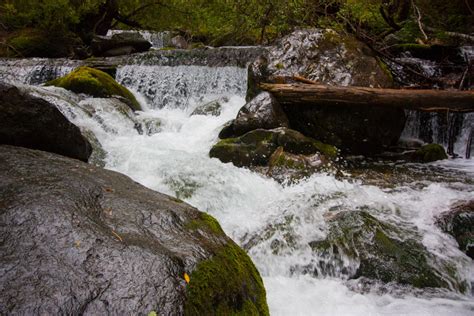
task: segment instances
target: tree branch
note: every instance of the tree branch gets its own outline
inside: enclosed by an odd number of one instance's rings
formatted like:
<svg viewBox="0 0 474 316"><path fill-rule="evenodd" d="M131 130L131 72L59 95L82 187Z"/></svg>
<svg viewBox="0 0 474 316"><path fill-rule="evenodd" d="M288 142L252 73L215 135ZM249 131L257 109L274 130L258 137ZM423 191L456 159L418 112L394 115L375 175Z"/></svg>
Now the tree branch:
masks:
<svg viewBox="0 0 474 316"><path fill-rule="evenodd" d="M412 5L417 16L417 22L420 30L423 35L425 41L428 41L428 37L423 28L423 25L421 20L422 18L419 8L416 6L414 1L412 0Z"/></svg>

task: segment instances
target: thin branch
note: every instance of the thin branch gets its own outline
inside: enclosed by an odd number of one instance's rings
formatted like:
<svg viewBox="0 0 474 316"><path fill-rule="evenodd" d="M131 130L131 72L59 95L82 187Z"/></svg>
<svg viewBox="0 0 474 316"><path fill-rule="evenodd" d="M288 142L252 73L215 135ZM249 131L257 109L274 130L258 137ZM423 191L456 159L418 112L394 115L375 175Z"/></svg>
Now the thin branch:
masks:
<svg viewBox="0 0 474 316"><path fill-rule="evenodd" d="M426 41L428 41L428 37L423 28L422 19L422 17L419 8L416 6L414 1L412 0L412 5L417 16L417 20L418 26L421 32L422 33L425 40Z"/></svg>

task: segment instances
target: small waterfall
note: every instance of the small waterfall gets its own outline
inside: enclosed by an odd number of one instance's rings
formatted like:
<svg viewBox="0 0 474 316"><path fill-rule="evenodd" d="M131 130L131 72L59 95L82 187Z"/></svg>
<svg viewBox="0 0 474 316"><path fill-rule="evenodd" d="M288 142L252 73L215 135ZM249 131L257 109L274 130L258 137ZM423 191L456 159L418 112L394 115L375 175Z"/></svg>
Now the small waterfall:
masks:
<svg viewBox="0 0 474 316"><path fill-rule="evenodd" d="M0 59L0 81L15 83L35 85L41 84L65 75L72 71L75 68L81 66L81 61L76 61L64 59L53 59L34 58L30 59Z"/></svg>
<svg viewBox="0 0 474 316"><path fill-rule="evenodd" d="M134 91L138 92L145 97L152 108L171 108L192 109L199 105L217 98L223 95L232 95L245 96L246 90L247 70L242 68L234 67L218 67L220 68L201 66L179 66L175 67L161 66L130 66L120 67L117 72L117 81Z"/></svg>
<svg viewBox="0 0 474 316"><path fill-rule="evenodd" d="M467 158L472 157L473 153L471 144L472 140L472 134L474 130L474 113L462 114L464 113L429 113L414 111L407 111L407 121L403 132L401 138L410 139L417 139L427 143L435 143L443 145L451 156Z"/></svg>

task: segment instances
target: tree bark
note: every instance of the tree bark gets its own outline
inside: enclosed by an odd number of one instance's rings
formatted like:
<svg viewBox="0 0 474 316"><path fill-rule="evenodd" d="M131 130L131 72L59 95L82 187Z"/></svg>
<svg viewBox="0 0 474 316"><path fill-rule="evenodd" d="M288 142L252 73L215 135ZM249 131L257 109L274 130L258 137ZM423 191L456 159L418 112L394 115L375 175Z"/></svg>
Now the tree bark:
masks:
<svg viewBox="0 0 474 316"><path fill-rule="evenodd" d="M474 91L442 90L423 90L401 89L385 89L358 87L342 87L311 84L277 84L261 83L260 88L273 94L281 104L290 105L309 105L313 106L326 105L332 105L336 106L343 105L356 107L361 106L387 107L426 111L435 111L474 112Z"/></svg>

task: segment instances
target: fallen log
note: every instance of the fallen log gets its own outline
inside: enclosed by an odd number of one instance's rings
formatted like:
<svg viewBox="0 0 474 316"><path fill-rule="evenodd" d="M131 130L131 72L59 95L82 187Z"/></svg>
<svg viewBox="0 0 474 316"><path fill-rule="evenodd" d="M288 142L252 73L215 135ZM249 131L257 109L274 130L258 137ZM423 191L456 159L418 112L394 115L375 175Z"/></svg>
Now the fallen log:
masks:
<svg viewBox="0 0 474 316"><path fill-rule="evenodd" d="M296 105L300 104L317 106L320 105L332 105L336 106L340 105L351 106L397 107L411 110L430 111L474 112L474 91L442 90L389 89L358 87L345 87L310 84L281 84L261 83L260 88L273 94L280 103L286 105Z"/></svg>

